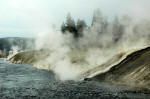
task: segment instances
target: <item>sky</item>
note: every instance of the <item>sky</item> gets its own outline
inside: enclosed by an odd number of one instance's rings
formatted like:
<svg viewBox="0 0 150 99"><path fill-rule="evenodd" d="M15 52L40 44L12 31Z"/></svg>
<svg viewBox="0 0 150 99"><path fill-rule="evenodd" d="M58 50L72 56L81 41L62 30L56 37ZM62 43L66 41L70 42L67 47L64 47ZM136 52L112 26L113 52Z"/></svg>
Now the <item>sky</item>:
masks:
<svg viewBox="0 0 150 99"><path fill-rule="evenodd" d="M44 30L45 29L55 25L58 30L63 21L65 21L67 13L70 12L72 16L76 21L78 18L83 19L89 24L91 23L93 12L94 10L99 8L103 13L103 14L109 18L118 15L128 14L136 16L138 18L146 18L150 17L150 13L149 15L148 11L150 8L150 0L0 0L0 37L10 37L15 36L20 37L32 37L36 36L36 34Z"/></svg>

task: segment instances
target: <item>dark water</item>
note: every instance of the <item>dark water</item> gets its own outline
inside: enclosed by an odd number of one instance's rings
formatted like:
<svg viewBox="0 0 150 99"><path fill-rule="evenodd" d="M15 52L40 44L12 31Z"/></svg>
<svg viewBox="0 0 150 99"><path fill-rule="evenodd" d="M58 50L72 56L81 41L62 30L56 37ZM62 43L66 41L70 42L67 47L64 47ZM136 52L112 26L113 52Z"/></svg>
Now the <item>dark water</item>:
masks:
<svg viewBox="0 0 150 99"><path fill-rule="evenodd" d="M7 62L2 59L0 59L0 99L49 99L150 99L150 95L148 92L144 91L138 91L134 89L125 87L126 86L120 86L110 85L105 83L101 83L92 81L86 81L78 82L70 81L62 82L55 79L55 75L51 72L50 72L43 70L39 70L35 68L31 65L23 64L24 65L16 64L12 64Z"/></svg>

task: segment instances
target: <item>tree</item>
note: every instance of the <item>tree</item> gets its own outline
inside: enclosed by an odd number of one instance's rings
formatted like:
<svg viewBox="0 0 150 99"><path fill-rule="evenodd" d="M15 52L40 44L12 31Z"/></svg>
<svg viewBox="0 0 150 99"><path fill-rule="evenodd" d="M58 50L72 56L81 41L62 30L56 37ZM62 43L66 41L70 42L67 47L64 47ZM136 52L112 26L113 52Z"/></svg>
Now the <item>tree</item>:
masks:
<svg viewBox="0 0 150 99"><path fill-rule="evenodd" d="M64 34L66 27L64 21L61 26L61 30Z"/></svg>
<svg viewBox="0 0 150 99"><path fill-rule="evenodd" d="M68 32L74 34L72 35L76 38L79 36L77 32L76 26L74 20L72 18L70 13L69 12L66 18L66 23L63 23L61 27L61 31L64 33Z"/></svg>
<svg viewBox="0 0 150 99"><path fill-rule="evenodd" d="M78 19L76 29L77 27L77 30L79 37L82 36L83 36L83 31L87 26L84 20L82 20Z"/></svg>
<svg viewBox="0 0 150 99"><path fill-rule="evenodd" d="M75 29L75 23L73 19L72 18L70 13L68 13L66 21L66 25L70 27L74 27Z"/></svg>
<svg viewBox="0 0 150 99"><path fill-rule="evenodd" d="M113 22L113 29L112 30L114 38L113 38L115 42L118 42L122 37L124 31L124 27L120 22L118 18L119 17L115 17L114 21Z"/></svg>
<svg viewBox="0 0 150 99"><path fill-rule="evenodd" d="M103 20L103 16L100 10L98 9L94 11L93 16L92 22L92 26L98 23L101 23Z"/></svg>
<svg viewBox="0 0 150 99"><path fill-rule="evenodd" d="M99 9L98 9L94 11L93 16L92 25L91 25L94 29L94 30L100 34L105 33L107 29L108 23L107 21L104 17Z"/></svg>

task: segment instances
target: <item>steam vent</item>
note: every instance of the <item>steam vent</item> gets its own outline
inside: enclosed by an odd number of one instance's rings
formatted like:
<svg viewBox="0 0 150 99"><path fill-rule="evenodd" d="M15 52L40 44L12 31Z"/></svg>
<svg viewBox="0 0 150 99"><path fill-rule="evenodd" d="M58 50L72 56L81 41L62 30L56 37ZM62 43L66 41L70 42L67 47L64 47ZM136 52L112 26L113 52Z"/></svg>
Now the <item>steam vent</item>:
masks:
<svg viewBox="0 0 150 99"><path fill-rule="evenodd" d="M150 0L0 0L0 99L150 99Z"/></svg>

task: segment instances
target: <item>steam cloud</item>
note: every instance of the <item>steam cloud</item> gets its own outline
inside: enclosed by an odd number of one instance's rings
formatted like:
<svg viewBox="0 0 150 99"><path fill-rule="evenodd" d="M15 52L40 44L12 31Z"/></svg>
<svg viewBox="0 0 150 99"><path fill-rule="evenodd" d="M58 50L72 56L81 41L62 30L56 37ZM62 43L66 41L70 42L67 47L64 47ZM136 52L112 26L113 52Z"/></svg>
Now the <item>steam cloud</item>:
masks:
<svg viewBox="0 0 150 99"><path fill-rule="evenodd" d="M19 52L19 50L20 50L18 46L12 46L11 51L9 51L9 55L7 56L7 60L8 60Z"/></svg>
<svg viewBox="0 0 150 99"><path fill-rule="evenodd" d="M76 39L73 37L72 33L63 33L60 31L58 31L54 28L48 29L43 32L38 34L36 42L36 49L48 49L50 54L46 60L40 62L35 64L35 66L36 66L43 69L53 70L58 76L61 80L76 80L79 75L84 72L92 68L93 68L102 64L118 53L130 50L142 48L148 46L149 46L150 32L150 22L147 20L134 20L127 16L124 16L120 18L115 18L114 21L108 21L102 16L98 14L98 16L96 13L96 20L93 24L93 25L87 28L84 28L84 31L81 33L84 35ZM105 28L104 26L104 22L106 22L107 23Z"/></svg>

